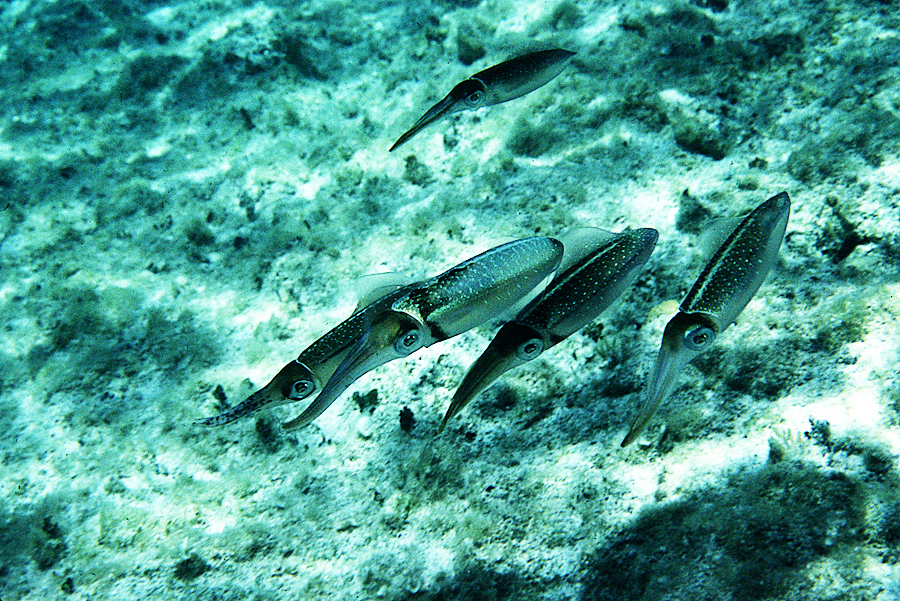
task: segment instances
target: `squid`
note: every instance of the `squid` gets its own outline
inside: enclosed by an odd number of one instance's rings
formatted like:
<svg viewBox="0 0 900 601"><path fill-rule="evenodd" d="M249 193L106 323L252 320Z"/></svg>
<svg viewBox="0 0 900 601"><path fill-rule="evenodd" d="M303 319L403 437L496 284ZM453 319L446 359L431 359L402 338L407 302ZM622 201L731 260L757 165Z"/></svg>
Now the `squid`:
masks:
<svg viewBox="0 0 900 601"><path fill-rule="evenodd" d="M264 408L300 401L325 391L331 378L346 361L351 351L373 336L379 334L386 315L392 312L399 301L406 299L406 305L418 303L424 323L438 326L427 345L467 330L503 311L530 293L555 270L563 254L562 243L552 238L536 237L508 243L485 252L427 281L400 286L384 286L372 302L317 340L299 355L297 359L285 365L267 385L227 412L195 421L198 425L211 426L223 425ZM287 429L299 428L319 416L336 397L328 401L318 398L300 416L283 425ZM396 345L408 354L414 351L408 336L406 343ZM447 323L445 331L439 325Z"/></svg>
<svg viewBox="0 0 900 601"><path fill-rule="evenodd" d="M292 361L283 367L268 384L228 411L219 415L196 420L195 424L206 426L220 426L231 422L267 407L273 407L306 399L321 389L372 322L373 317L391 306L393 302L407 293L416 283L403 286L383 286L368 305L363 299L359 305L366 305L356 311L347 319L317 340Z"/></svg>
<svg viewBox="0 0 900 601"><path fill-rule="evenodd" d="M299 416L281 425L286 430L304 427L321 414L360 376L390 361L408 356L418 350L462 333L495 317L535 291L555 271L563 256L563 244L558 240L548 237L531 237L500 245L466 261L433 278L405 289L389 306L374 314L362 335L345 356L314 401Z"/></svg>
<svg viewBox="0 0 900 601"><path fill-rule="evenodd" d="M597 229L579 232L580 240L564 239L565 251L564 263L543 294L528 305L512 320L503 325L484 352L469 369L455 394L439 428L439 433L443 432L448 422L474 398L506 372L533 360L599 316L629 287L651 255L658 238L658 232L648 227L614 235Z"/></svg>
<svg viewBox="0 0 900 601"><path fill-rule="evenodd" d="M531 237L500 245L462 263L439 275L407 289L386 308L373 315L364 333L345 356L312 404L298 416L281 426L287 430L304 427L321 414L360 376L390 361L408 356L418 350L462 333L495 317L535 291L555 271L563 256L563 244L558 240L548 237Z"/></svg>
<svg viewBox="0 0 900 601"><path fill-rule="evenodd" d="M661 404L674 390L681 370L691 360L711 347L717 337L734 321L758 290L776 260L785 234L790 212L790 200L787 192L781 192L761 204L741 221L714 254L681 304L679 310L666 326L658 356L650 381L650 386L637 415L621 445L625 447L634 441L644 429Z"/></svg>
<svg viewBox="0 0 900 601"><path fill-rule="evenodd" d="M455 86L447 96L428 110L418 121L391 146L390 153L410 139L427 126L447 116L460 111L498 104L520 97L548 83L563 71L575 53L560 48L529 53L501 63L479 72Z"/></svg>
<svg viewBox="0 0 900 601"><path fill-rule="evenodd" d="M318 393L318 397L296 418L282 425L286 429L300 428L319 416L358 377L383 363L408 355L421 348L462 333L498 315L538 292L555 271L563 256L563 244L556 239L547 237L532 237L503 244L468 260L431 279L402 286L383 287L373 301L312 344L293 361L284 366L267 385L227 412L196 421L199 425L214 426L223 425L266 407L301 401Z"/></svg>

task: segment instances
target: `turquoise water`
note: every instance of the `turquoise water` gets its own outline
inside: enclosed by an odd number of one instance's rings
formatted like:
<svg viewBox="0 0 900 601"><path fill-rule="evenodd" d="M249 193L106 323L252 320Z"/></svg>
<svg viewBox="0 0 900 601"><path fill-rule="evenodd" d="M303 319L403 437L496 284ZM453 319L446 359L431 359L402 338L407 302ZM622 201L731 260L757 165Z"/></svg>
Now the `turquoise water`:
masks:
<svg viewBox="0 0 900 601"><path fill-rule="evenodd" d="M900 595L900 384L898 372L900 177L900 18L891 2L634 2L242 3L149 3L16 0L0 7L0 570L0 600L15 599L517 599L899 599ZM364 375L308 428L285 433L279 426L304 408L288 404L212 430L192 424L241 401L354 309L364 275L390 271L425 279L508 239L564 233L584 225L608 229L655 227L661 236L645 270L613 309L527 366L508 374L466 408L439 438L436 431L458 383L497 329L491 323ZM619 447L640 403L665 324L705 265L716 231L783 189L792 196L792 213L777 264L737 322L683 371L679 385L634 446ZM501 61L540 48L566 48L578 53L557 79L523 97L435 122L391 154L390 145L458 82Z"/></svg>

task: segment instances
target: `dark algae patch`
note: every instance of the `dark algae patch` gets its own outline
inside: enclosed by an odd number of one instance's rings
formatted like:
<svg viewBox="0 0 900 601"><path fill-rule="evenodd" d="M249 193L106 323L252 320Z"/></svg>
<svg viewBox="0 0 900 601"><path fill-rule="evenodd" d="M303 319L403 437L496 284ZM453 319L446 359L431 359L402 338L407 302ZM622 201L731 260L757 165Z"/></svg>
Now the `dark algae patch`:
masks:
<svg viewBox="0 0 900 601"><path fill-rule="evenodd" d="M211 566L197 554L192 554L191 556L182 560L175 564L174 569L174 577L179 580L186 581L191 581L197 578L211 569Z"/></svg>
<svg viewBox="0 0 900 601"><path fill-rule="evenodd" d="M852 477L804 463L782 463L737 472L723 488L700 490L681 500L661 504L647 510L606 545L597 550L586 562L587 575L581 601L676 599L781 599L793 591L802 590L808 577L806 568L820 558L849 558L852 562L853 546L866 540L866 501L861 483Z"/></svg>

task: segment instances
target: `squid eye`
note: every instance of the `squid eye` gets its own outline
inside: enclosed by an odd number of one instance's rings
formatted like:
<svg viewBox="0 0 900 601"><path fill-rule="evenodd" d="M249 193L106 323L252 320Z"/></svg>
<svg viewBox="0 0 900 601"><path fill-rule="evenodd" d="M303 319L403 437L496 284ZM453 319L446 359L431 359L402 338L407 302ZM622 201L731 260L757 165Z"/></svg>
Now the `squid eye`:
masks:
<svg viewBox="0 0 900 601"><path fill-rule="evenodd" d="M542 340L538 338L534 338L528 340L520 345L516 350L516 354L519 359L526 361L536 358L543 351L544 345Z"/></svg>
<svg viewBox="0 0 900 601"><path fill-rule="evenodd" d="M315 384L313 381L306 379L302 379L294 382L291 387L289 395L291 399L300 400L310 395L315 390Z"/></svg>
<svg viewBox="0 0 900 601"><path fill-rule="evenodd" d="M701 326L691 331L685 335L683 342L684 346L690 350L699 351L704 350L710 346L716 337L715 331L710 328L705 326Z"/></svg>
<svg viewBox="0 0 900 601"><path fill-rule="evenodd" d="M403 355L407 355L418 349L421 345L422 337L420 331L417 329L411 329L402 334L394 343L394 347L397 352Z"/></svg>
<svg viewBox="0 0 900 601"><path fill-rule="evenodd" d="M472 93L465 97L465 103L470 107L474 107L480 105L484 97L484 93L480 90L477 90L472 92Z"/></svg>

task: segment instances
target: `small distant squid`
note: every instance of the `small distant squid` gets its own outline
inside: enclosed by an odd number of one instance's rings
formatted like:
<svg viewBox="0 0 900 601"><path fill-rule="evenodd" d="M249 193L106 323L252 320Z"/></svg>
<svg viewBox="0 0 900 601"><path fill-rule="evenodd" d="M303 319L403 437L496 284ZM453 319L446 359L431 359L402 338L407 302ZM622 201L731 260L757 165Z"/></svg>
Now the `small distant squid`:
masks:
<svg viewBox="0 0 900 601"><path fill-rule="evenodd" d="M479 72L455 86L446 97L432 107L406 132L388 150L393 151L406 142L427 126L457 112L498 104L523 96L548 83L562 72L576 53L561 49L553 49L529 53L501 63Z"/></svg>

